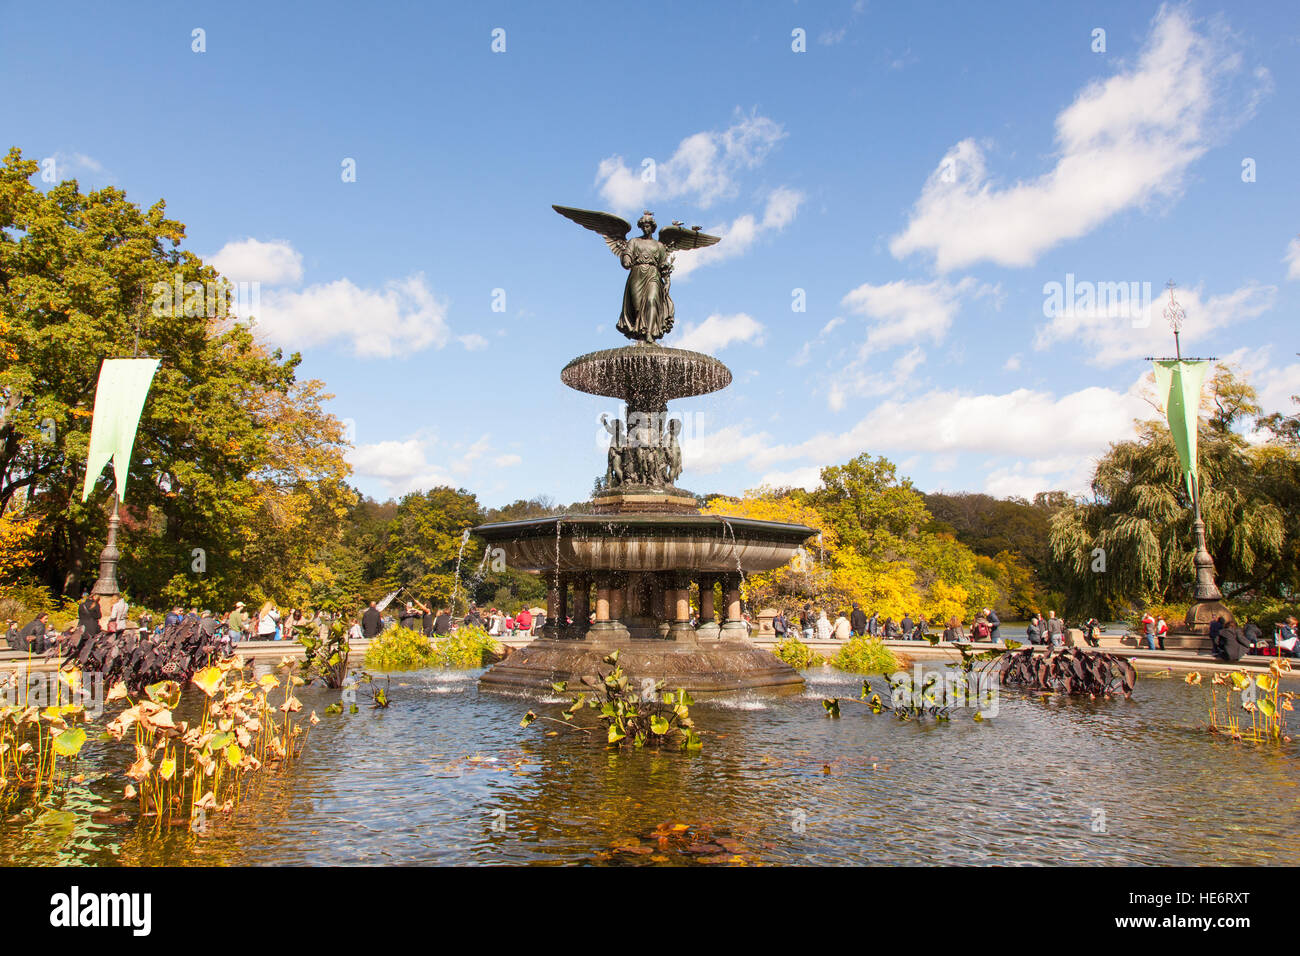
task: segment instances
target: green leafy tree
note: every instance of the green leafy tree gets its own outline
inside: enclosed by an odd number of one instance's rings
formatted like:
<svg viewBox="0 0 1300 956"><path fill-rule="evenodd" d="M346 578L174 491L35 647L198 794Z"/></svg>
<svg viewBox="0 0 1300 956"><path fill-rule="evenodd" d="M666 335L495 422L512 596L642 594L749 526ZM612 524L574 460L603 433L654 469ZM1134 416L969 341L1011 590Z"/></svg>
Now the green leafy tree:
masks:
<svg viewBox="0 0 1300 956"><path fill-rule="evenodd" d="M40 518L40 556L32 572L55 591L73 595L93 581L112 497L111 468L84 505L80 499L98 373L103 358L143 355L161 359L140 423L123 512L123 552L119 578L137 602L155 605L190 600L211 604L271 597L284 602L307 597L308 569L336 534L350 501L341 424L321 409L326 397L319 382L297 380L298 359L258 345L248 325L231 314L220 275L183 247L184 225L167 217L161 199L144 211L114 187L83 194L74 179L40 192L31 182L39 166L13 149L0 170L0 514L25 495L25 513Z"/></svg>
<svg viewBox="0 0 1300 956"><path fill-rule="evenodd" d="M1140 422L1135 440L1115 443L1099 461L1093 479L1094 501L1078 501L1057 512L1051 527L1051 549L1065 576L1069 608L1076 613L1116 612L1132 606L1173 603L1189 598L1193 582L1193 506L1185 488L1174 444L1164 421ZM1284 480L1293 459L1284 448L1252 447L1235 428L1259 412L1250 387L1221 367L1210 382L1198 430L1198 466L1207 544L1216 565L1216 581L1227 600L1251 592L1275 593L1295 577L1294 565L1286 559L1296 551L1294 498L1286 493Z"/></svg>

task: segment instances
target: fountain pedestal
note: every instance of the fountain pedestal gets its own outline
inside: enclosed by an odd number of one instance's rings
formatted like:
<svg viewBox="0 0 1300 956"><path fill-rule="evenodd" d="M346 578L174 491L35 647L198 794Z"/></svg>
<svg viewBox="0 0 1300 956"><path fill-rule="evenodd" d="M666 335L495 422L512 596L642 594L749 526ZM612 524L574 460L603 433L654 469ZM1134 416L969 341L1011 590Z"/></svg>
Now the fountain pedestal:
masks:
<svg viewBox="0 0 1300 956"><path fill-rule="evenodd" d="M798 689L804 680L775 655L751 645L742 612L742 583L746 574L773 570L786 564L817 530L805 526L701 514L695 496L673 485L681 471L680 424L667 414L667 401L711 392L729 385L732 373L716 358L683 350L640 344L581 356L563 369L562 380L572 388L625 401L627 422L601 419L611 436L607 471L586 513L482 525L473 531L491 547L501 549L510 568L535 573L550 583L543 636L492 667L479 681L485 689L547 690L560 680L573 687L602 670L604 658L617 649L622 670L633 680L665 681L667 688L709 693L765 688ZM692 626L693 592L701 624ZM715 586L721 584L722 603L715 609Z"/></svg>

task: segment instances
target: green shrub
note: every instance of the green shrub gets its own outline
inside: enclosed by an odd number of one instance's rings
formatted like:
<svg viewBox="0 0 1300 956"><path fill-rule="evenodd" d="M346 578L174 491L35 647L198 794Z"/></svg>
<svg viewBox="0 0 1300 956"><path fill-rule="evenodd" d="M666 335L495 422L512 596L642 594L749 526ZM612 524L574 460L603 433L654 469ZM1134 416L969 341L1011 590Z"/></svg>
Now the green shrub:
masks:
<svg viewBox="0 0 1300 956"><path fill-rule="evenodd" d="M1288 602L1282 598L1259 597L1249 600L1234 600L1227 603L1239 623L1243 620L1252 621L1258 625L1266 638L1271 638L1274 626L1283 623L1288 616L1300 616L1300 606L1293 602Z"/></svg>
<svg viewBox="0 0 1300 956"><path fill-rule="evenodd" d="M502 650L501 645L481 627L466 626L458 629L445 639L434 642L434 652L437 662L436 666L449 668L470 669L486 666L500 657Z"/></svg>
<svg viewBox="0 0 1300 956"><path fill-rule="evenodd" d="M431 641L422 634L406 628L396 627L384 632L370 644L365 656L364 665L366 669L384 672L439 668L472 669L488 665L500 657L502 646L481 627L461 627L444 639Z"/></svg>
<svg viewBox="0 0 1300 956"><path fill-rule="evenodd" d="M441 666L433 646L429 639L419 632L404 627L393 627L383 632L371 642L366 652L364 663L365 668L382 672L427 669Z"/></svg>
<svg viewBox="0 0 1300 956"><path fill-rule="evenodd" d="M775 655L790 666L800 670L820 666L825 662L825 658L813 651L810 647L794 637L788 637L777 644L772 650Z"/></svg>
<svg viewBox="0 0 1300 956"><path fill-rule="evenodd" d="M0 627L7 620L12 619L17 621L21 628L42 612L50 613L50 623L56 630L62 630L77 622L77 602L53 595L48 589L37 584L16 584L0 588Z"/></svg>
<svg viewBox="0 0 1300 956"><path fill-rule="evenodd" d="M907 660L905 655L899 654L886 647L879 638L853 637L842 646L830 663L834 667L848 672L871 674L890 674L906 668Z"/></svg>

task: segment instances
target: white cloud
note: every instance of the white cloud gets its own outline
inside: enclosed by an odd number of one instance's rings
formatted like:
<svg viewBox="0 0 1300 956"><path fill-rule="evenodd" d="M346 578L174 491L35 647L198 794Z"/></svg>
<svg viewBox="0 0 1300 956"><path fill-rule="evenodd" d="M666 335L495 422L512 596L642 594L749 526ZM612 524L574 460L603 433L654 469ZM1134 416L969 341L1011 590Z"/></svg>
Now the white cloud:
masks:
<svg viewBox="0 0 1300 956"><path fill-rule="evenodd" d="M756 345L762 345L764 326L745 313L726 315L714 313L697 325L685 326L678 338L665 344L673 347L712 354L736 342L745 342Z"/></svg>
<svg viewBox="0 0 1300 956"><path fill-rule="evenodd" d="M391 280L381 289L362 289L347 279L307 287L299 291L273 290L262 292L255 330L276 344L297 350L338 341L347 342L356 356L364 358L385 358L410 355L431 347L443 348L451 337L446 318L446 305L436 298L421 272L402 280Z"/></svg>
<svg viewBox="0 0 1300 956"><path fill-rule="evenodd" d="M273 240L265 242L251 238L226 243L219 251L207 259L208 263L224 276L234 282L257 282L269 286L300 282L303 274L302 257L287 240Z"/></svg>
<svg viewBox="0 0 1300 956"><path fill-rule="evenodd" d="M1239 57L1229 52L1223 39L1198 33L1183 8L1165 6L1157 13L1137 66L1087 86L1056 119L1057 162L1052 170L1032 180L1000 188L988 178L982 149L970 138L952 147L926 183L904 230L892 239L889 249L899 259L917 251L931 253L940 272L987 260L1006 266L1026 266L1057 243L1084 235L1120 211L1158 197L1169 198L1181 192L1185 171L1208 148L1212 110L1232 110L1238 123L1247 117L1260 91L1248 103L1226 103L1225 78L1239 68ZM1266 87L1269 78L1255 74L1258 87Z"/></svg>
<svg viewBox="0 0 1300 956"><path fill-rule="evenodd" d="M782 187L769 194L762 220L751 214L744 214L729 224L711 228L710 233L721 237L722 241L712 246L677 254L674 261L674 279L683 279L699 267L741 255L757 242L765 233L781 230L793 220L804 197L800 192Z"/></svg>
<svg viewBox="0 0 1300 956"><path fill-rule="evenodd" d="M58 150L51 157L54 161L54 174L57 180L88 178L93 181L112 182L115 178L99 161L88 155L78 152L69 152Z"/></svg>
<svg viewBox="0 0 1300 956"><path fill-rule="evenodd" d="M496 467L501 468L514 466L522 463L522 457L516 454L506 454L495 457L491 463Z"/></svg>
<svg viewBox="0 0 1300 956"><path fill-rule="evenodd" d="M1287 264L1287 279L1292 280L1300 280L1300 238L1296 238L1291 240L1289 244L1283 261Z"/></svg>
<svg viewBox="0 0 1300 956"><path fill-rule="evenodd" d="M769 472L763 475L760 481L760 485L772 488L797 487L810 491L814 490L821 485L820 471L822 466L814 465L786 471Z"/></svg>
<svg viewBox="0 0 1300 956"><path fill-rule="evenodd" d="M603 198L617 211L639 211L657 200L690 196L700 207L707 208L716 201L734 196L737 190L735 176L739 171L759 165L784 134L781 126L769 118L752 114L740 116L733 125L722 131L703 131L684 138L669 159L654 164L652 177L647 175L647 169L638 161L635 169L629 167L621 156L609 156L598 165L597 185Z"/></svg>
<svg viewBox="0 0 1300 956"><path fill-rule="evenodd" d="M1126 304L1111 295L1104 304L1095 301L1076 307L1081 300L1077 292L1074 303L1063 302L1064 308L1036 330L1034 348L1043 350L1059 342L1079 341L1089 350L1087 360L1093 365L1110 366L1152 355L1165 355L1173 345L1170 327L1162 314L1169 300L1148 288ZM1199 288L1176 289L1176 297L1186 316L1180 337L1185 355L1196 344L1213 338L1214 333L1232 324L1254 318L1272 308L1278 291L1276 286L1248 283L1231 292L1205 298Z"/></svg>
<svg viewBox="0 0 1300 956"><path fill-rule="evenodd" d="M1153 417L1153 409L1144 399L1145 372L1124 392L1094 386L1057 397L1047 393L1023 388L1000 394L970 394L955 390L933 390L917 398L883 402L849 429L840 433L821 433L799 444L762 448L763 461L803 459L825 464L849 459L867 449L941 456L971 451L985 457L1012 456L1036 459L1066 454L1098 454L1111 443L1133 435L1133 419Z"/></svg>
<svg viewBox="0 0 1300 956"><path fill-rule="evenodd" d="M770 443L770 437L765 431L749 435L741 425L730 425L710 432L697 434L684 434L681 441L684 466L690 473L714 474L725 467L753 458L758 459L765 453Z"/></svg>
<svg viewBox="0 0 1300 956"><path fill-rule="evenodd" d="M1079 455L1063 455L1049 458L1019 462L1011 466L995 468L985 477L983 491L996 497L1016 496L1031 500L1036 493L1049 490L1060 490L1075 494L1087 494L1094 473L1097 456Z"/></svg>
<svg viewBox="0 0 1300 956"><path fill-rule="evenodd" d="M1003 366L1004 371L1018 371L1021 367L1021 356L1019 352L1008 357Z"/></svg>
<svg viewBox="0 0 1300 956"><path fill-rule="evenodd" d="M429 462L427 457L433 443L425 439L411 438L400 441L387 441L357 446L347 451L346 456L353 469L354 479L372 479L384 488L388 495L397 496L442 485L455 485L456 481L440 466Z"/></svg>
<svg viewBox="0 0 1300 956"><path fill-rule="evenodd" d="M921 283L908 280L899 280L880 285L865 283L846 294L842 301L843 307L875 321L868 333L864 348L873 350L925 339L938 343L943 340L960 305L960 299L978 288L974 278L967 277L954 285L943 280Z"/></svg>
<svg viewBox="0 0 1300 956"><path fill-rule="evenodd" d="M488 340L481 335L474 333L457 336L457 341L461 343L467 350L472 351L486 349L489 344Z"/></svg>

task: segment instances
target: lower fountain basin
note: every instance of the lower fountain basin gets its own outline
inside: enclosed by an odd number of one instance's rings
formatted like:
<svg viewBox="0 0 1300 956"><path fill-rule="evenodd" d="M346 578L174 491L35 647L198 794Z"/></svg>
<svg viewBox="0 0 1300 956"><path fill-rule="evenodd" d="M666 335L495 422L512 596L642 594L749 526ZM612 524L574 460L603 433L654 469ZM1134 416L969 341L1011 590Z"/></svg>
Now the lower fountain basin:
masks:
<svg viewBox="0 0 1300 956"><path fill-rule="evenodd" d="M703 514L625 514L617 515L571 515L486 524L473 529L491 547L503 548L508 565L520 570L540 572L642 571L761 572L778 568L790 561L800 546L818 532L807 526Z"/></svg>

